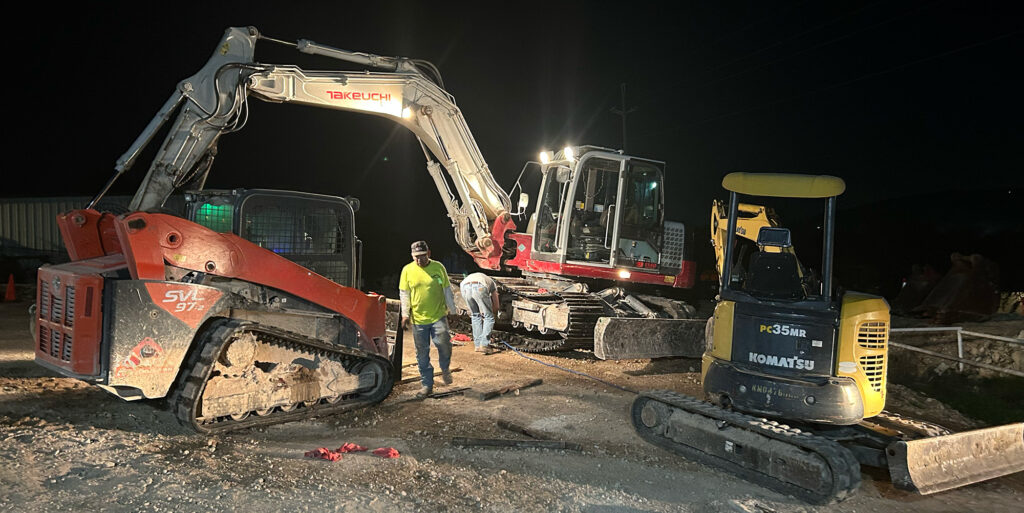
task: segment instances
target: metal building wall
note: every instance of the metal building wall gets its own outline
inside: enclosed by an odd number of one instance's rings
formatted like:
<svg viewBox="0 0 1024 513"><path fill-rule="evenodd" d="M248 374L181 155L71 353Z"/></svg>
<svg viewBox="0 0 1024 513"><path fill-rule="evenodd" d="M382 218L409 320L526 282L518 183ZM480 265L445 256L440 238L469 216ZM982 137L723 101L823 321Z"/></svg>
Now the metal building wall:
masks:
<svg viewBox="0 0 1024 513"><path fill-rule="evenodd" d="M63 243L56 223L57 215L73 209L82 208L92 199L87 196L74 197L1 198L0 199L0 255L17 256L40 254L58 255L64 252ZM131 198L127 196L111 196L103 199L105 204L126 204Z"/></svg>

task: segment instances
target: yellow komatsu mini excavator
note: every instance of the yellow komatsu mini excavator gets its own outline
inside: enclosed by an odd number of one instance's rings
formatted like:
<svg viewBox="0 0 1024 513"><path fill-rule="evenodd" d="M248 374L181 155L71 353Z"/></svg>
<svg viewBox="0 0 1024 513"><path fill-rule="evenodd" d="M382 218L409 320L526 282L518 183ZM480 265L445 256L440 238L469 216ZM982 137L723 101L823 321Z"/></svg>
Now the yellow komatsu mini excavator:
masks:
<svg viewBox="0 0 1024 513"><path fill-rule="evenodd" d="M702 359L703 389L707 402L668 391L643 391L632 406L632 420L639 434L651 443L811 503L825 504L845 499L859 488L861 465L888 468L894 486L924 494L933 493L1024 470L1024 422L960 433L884 411L890 318L889 307L883 298L855 292L836 293L833 288L832 267L836 199L846 188L837 176L731 173L722 180L730 194L727 219L724 205L716 202L712 213L712 232L720 271L720 299L706 329L707 347ZM784 198L806 198L825 202L820 279L806 270L796 258L789 229L781 227L771 208L739 203L739 195Z"/></svg>

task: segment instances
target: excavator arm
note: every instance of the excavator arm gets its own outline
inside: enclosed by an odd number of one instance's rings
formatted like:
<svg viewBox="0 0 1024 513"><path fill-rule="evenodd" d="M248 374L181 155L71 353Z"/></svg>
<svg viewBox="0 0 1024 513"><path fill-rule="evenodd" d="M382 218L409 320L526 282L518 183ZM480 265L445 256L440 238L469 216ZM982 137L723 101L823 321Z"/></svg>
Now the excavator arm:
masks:
<svg viewBox="0 0 1024 513"><path fill-rule="evenodd" d="M174 113L178 113L144 180L130 204L130 209L144 211L161 207L169 195L182 188L202 189L214 157L219 136L242 129L248 117L247 101L250 96L268 102L291 103L362 113L386 118L411 130L421 143L427 166L454 226L456 242L484 268L498 269L505 232L515 229L509 214L511 206L507 193L497 185L453 97L424 71L435 71L428 63L403 58L379 56L337 49L302 39L294 45L299 51L335 58L387 71L307 71L294 66L260 64L254 61L255 43L261 39L292 45L262 36L255 28L229 28L208 63L196 74L182 82L127 152L118 160L114 176L94 202L105 193L115 179L130 168L142 150Z"/></svg>
<svg viewBox="0 0 1024 513"><path fill-rule="evenodd" d="M736 224L736 235L756 243L759 232L762 227L782 227L781 222L774 209L760 205L740 203L737 205L738 213ZM725 258L725 245L728 238L728 207L726 203L719 200L714 200L712 205L711 218L711 230L712 238L711 242L715 252L717 274L722 277ZM795 254L794 247L780 248L765 247L765 251L771 252L778 251L783 251ZM801 264L798 263L800 277L803 277L806 273Z"/></svg>

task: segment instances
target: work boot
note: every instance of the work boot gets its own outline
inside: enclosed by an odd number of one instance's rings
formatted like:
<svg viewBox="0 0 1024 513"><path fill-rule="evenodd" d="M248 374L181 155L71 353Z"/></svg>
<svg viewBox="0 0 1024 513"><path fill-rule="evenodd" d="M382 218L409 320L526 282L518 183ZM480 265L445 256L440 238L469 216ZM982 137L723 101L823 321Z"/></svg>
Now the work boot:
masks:
<svg viewBox="0 0 1024 513"><path fill-rule="evenodd" d="M423 386L415 395L416 398L425 398L432 394L432 387Z"/></svg>
<svg viewBox="0 0 1024 513"><path fill-rule="evenodd" d="M483 352L485 356L486 355L490 355L495 353L499 351L489 346L484 346L481 352Z"/></svg>
<svg viewBox="0 0 1024 513"><path fill-rule="evenodd" d="M450 385L454 382L453 381L452 375L450 370L443 370L441 378L442 378L442 382L446 385Z"/></svg>

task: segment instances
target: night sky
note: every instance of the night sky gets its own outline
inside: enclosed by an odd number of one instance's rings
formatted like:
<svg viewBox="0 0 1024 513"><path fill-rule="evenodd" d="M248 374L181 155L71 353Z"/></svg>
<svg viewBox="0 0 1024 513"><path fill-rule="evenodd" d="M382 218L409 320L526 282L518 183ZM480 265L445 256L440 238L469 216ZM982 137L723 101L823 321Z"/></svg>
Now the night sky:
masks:
<svg viewBox="0 0 1024 513"><path fill-rule="evenodd" d="M1009 268L1020 261L1024 154L1024 18L1007 2L672 2L550 2L539 3L319 2L282 7L251 7L242 2L168 4L163 10L137 3L63 7L38 2L35 14L9 18L16 35L8 38L8 105L26 114L7 134L16 133L13 149L27 158L23 167L7 166L6 177L18 174L21 185L4 187L4 196L93 195L105 184L116 162L182 79L195 73L209 58L227 27L252 25L270 37L292 41L303 38L344 49L429 60L439 67L500 185L510 189L527 159L569 143L622 148L621 83L626 86L626 152L666 162L667 216L706 233L711 199L724 197L720 178L732 171L834 174L847 181L847 193L840 198L839 257L890 267L879 279L883 291L914 263L929 259L948 266L949 251L986 252L1004 267L1004 279L1022 288L1020 271ZM436 259L458 248L414 137L386 120L357 114L253 101L247 128L222 138L207 188L279 188L358 197L363 201L356 223L368 257L365 275L370 286L408 261L408 243L419 238L430 240ZM256 50L257 62L298 65L309 70L345 68L346 64L261 41ZM141 161L111 193L132 194L149 165ZM523 187L535 199L538 176L527 176ZM704 256L710 251L706 236L695 240Z"/></svg>

